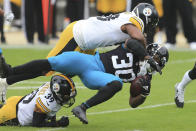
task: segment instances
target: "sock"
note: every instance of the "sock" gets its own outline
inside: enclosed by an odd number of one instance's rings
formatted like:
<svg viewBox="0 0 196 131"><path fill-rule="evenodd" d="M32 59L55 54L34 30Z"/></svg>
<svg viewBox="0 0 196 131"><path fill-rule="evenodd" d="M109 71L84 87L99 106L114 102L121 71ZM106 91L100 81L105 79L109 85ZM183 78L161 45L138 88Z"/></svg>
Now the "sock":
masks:
<svg viewBox="0 0 196 131"><path fill-rule="evenodd" d="M1 81L6 87L10 84L7 83L7 79L6 78L2 78L2 81Z"/></svg>
<svg viewBox="0 0 196 131"><path fill-rule="evenodd" d="M187 84L193 80L189 77L189 74L190 70L188 70L184 75L180 83L179 82L179 87L182 87L183 91L184 90Z"/></svg>

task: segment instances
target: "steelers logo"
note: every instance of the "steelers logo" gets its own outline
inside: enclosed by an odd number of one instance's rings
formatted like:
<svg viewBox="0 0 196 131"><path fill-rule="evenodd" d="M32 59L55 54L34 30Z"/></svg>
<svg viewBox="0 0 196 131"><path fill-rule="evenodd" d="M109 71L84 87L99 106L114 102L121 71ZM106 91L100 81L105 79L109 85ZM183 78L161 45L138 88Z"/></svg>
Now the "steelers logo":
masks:
<svg viewBox="0 0 196 131"><path fill-rule="evenodd" d="M152 14L152 10L149 8L144 8L143 13L145 16L150 16Z"/></svg>

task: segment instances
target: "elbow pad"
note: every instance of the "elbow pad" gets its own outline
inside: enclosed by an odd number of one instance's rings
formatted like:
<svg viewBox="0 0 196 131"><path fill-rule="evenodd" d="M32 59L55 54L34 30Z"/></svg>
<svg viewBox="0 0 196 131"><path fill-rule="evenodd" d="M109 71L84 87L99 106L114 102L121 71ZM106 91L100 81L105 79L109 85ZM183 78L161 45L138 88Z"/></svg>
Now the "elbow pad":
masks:
<svg viewBox="0 0 196 131"><path fill-rule="evenodd" d="M141 44L142 43L135 39L129 39L127 42L127 47L130 51L131 49L131 51L134 55L138 56L140 60L144 60L144 58L147 54L147 52L143 45Z"/></svg>

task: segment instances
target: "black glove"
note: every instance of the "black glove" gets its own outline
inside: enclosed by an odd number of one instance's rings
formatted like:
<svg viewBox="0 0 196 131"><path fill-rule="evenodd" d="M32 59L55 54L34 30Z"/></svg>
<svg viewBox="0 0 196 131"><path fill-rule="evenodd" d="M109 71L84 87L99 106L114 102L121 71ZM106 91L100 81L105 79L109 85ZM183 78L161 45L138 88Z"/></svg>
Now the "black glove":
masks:
<svg viewBox="0 0 196 131"><path fill-rule="evenodd" d="M139 80L142 86L140 87L142 87L141 94L145 97L149 95L150 94L151 82L150 76L143 76L145 77L141 77Z"/></svg>
<svg viewBox="0 0 196 131"><path fill-rule="evenodd" d="M57 121L58 126L61 127L65 127L69 125L69 118L64 116L62 116L60 120Z"/></svg>
<svg viewBox="0 0 196 131"><path fill-rule="evenodd" d="M154 59L153 58L149 58L147 61L153 69L160 73L161 74L162 74L161 67L157 64L156 63Z"/></svg>

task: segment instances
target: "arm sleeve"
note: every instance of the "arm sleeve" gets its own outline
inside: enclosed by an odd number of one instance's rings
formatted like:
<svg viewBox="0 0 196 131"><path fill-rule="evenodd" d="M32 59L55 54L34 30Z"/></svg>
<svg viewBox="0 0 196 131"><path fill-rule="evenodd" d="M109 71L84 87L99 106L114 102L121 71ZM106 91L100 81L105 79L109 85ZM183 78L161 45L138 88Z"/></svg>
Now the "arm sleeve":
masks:
<svg viewBox="0 0 196 131"><path fill-rule="evenodd" d="M53 121L49 122L45 120L47 116L46 114L42 113L41 113L34 111L33 116L32 126L37 127L57 127L57 125L56 121Z"/></svg>
<svg viewBox="0 0 196 131"><path fill-rule="evenodd" d="M146 50L138 40L134 39L129 39L128 41L127 39L126 45L127 49L133 53L134 55L138 56L138 57L140 60L144 60L144 57L147 56L147 51Z"/></svg>

